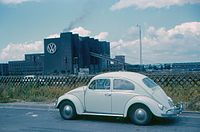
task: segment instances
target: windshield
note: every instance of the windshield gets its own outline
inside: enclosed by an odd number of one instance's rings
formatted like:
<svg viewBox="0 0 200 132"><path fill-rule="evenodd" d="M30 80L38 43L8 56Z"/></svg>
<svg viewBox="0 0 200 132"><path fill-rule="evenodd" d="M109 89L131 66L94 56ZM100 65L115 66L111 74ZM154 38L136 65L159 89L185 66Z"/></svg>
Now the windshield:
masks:
<svg viewBox="0 0 200 132"><path fill-rule="evenodd" d="M144 78L143 81L146 86L150 88L154 88L154 87L158 86L154 81L149 78Z"/></svg>

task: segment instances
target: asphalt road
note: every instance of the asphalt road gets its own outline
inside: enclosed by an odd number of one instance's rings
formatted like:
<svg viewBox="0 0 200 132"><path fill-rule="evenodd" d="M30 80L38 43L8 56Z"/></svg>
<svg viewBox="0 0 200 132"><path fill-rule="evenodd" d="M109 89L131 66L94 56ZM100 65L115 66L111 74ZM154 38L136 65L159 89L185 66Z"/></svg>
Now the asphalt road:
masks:
<svg viewBox="0 0 200 132"><path fill-rule="evenodd" d="M172 131L179 132L200 132L200 114L190 113L185 113L178 118L172 119L157 119L152 122L149 126L138 126L130 123L127 119L121 118L106 117L86 116L82 116L75 120L62 120L59 114L59 111L53 109L49 107L37 107L19 106L21 107L13 106L0 106L0 132L148 132L168 132Z"/></svg>

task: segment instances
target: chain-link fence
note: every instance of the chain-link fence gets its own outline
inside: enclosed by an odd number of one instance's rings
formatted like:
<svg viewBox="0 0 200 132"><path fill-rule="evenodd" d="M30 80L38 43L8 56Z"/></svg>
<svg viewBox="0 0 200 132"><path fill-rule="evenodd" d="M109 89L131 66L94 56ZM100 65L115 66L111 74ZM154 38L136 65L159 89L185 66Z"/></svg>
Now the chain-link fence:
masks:
<svg viewBox="0 0 200 132"><path fill-rule="evenodd" d="M23 87L27 85L27 84L31 84L37 86L51 86L60 87L67 86L71 88L74 88L78 86L82 86L87 84L93 76L76 76L73 75L69 76L24 76L26 77L20 76L8 76L0 77L0 84L7 85L19 86ZM200 72L197 72L193 73L183 73L177 74L179 73L174 74L170 73L154 73L148 74L150 73L142 73L148 76L152 79L162 87L178 87L176 86L183 87L199 87L200 85Z"/></svg>
<svg viewBox="0 0 200 132"><path fill-rule="evenodd" d="M188 73L159 73L149 74L145 74L148 76L161 86L164 87L181 87L185 88L190 87L200 87L200 72L192 72Z"/></svg>
<svg viewBox="0 0 200 132"><path fill-rule="evenodd" d="M0 77L0 98L2 102L8 99L19 99L31 101L42 101L51 100L70 90L75 88L81 86L87 85L90 80L93 76L76 76L73 75L69 76L24 76L26 77L18 76L10 76ZM200 72L191 72L189 73L142 73L148 76L161 86L170 97L177 102L181 101L185 103L186 109L191 110L196 110L200 111Z"/></svg>
<svg viewBox="0 0 200 132"><path fill-rule="evenodd" d="M23 77L19 76L13 76L9 77L9 76L7 77L1 77L0 79L0 83L4 85L15 86L26 87L27 85L31 85L39 87L49 87L47 86L56 87L64 87L66 86L70 88L74 88L80 86L86 85L90 80L93 76L37 76L39 77L33 76L27 76Z"/></svg>

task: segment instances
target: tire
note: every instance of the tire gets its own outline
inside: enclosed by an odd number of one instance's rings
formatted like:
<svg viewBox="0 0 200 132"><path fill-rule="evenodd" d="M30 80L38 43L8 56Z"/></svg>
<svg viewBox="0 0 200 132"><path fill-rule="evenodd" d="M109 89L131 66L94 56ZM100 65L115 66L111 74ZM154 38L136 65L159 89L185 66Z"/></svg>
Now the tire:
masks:
<svg viewBox="0 0 200 132"><path fill-rule="evenodd" d="M147 106L140 104L138 104L132 107L131 108L129 114L129 115L131 122L137 125L148 125L151 121L153 116L152 113Z"/></svg>
<svg viewBox="0 0 200 132"><path fill-rule="evenodd" d="M66 120L70 120L75 119L77 115L75 107L73 103L69 101L65 101L61 103L59 109L61 117Z"/></svg>

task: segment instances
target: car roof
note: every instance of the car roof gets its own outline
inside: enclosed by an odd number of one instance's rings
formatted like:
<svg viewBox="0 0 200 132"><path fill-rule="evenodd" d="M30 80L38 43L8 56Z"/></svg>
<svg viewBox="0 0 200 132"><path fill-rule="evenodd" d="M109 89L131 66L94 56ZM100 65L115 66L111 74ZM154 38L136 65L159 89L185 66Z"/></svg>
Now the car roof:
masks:
<svg viewBox="0 0 200 132"><path fill-rule="evenodd" d="M111 72L100 74L94 77L93 79L104 78L125 78L133 80L133 79L136 80L145 78L146 76L139 73L133 72L119 71L117 72Z"/></svg>

